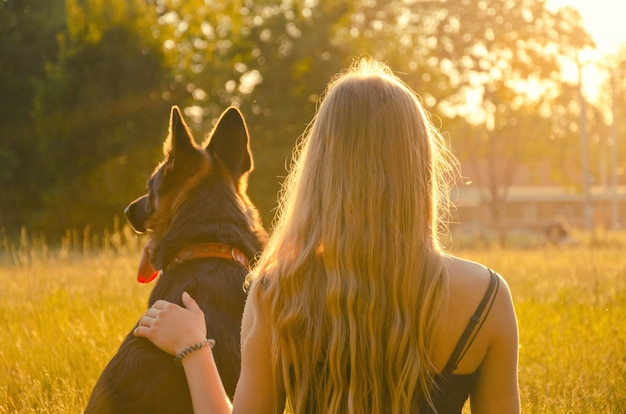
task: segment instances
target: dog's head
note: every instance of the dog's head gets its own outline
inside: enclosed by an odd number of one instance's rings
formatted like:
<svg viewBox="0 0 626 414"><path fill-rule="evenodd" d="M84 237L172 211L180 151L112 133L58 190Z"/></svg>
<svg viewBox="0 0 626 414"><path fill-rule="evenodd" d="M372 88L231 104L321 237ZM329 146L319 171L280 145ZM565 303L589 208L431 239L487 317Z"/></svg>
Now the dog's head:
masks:
<svg viewBox="0 0 626 414"><path fill-rule="evenodd" d="M250 152L248 130L241 112L233 106L223 112L217 124L203 146L198 146L184 120L178 107L173 106L170 115L169 134L164 143L164 159L157 167L148 181L148 193L131 202L125 209L126 218L137 233L153 232L151 238L160 238L169 227L173 209L182 203L189 189L196 185L198 180L210 173L220 173L228 176L228 180L233 183L236 191L245 192L247 174L252 168L252 157Z"/></svg>

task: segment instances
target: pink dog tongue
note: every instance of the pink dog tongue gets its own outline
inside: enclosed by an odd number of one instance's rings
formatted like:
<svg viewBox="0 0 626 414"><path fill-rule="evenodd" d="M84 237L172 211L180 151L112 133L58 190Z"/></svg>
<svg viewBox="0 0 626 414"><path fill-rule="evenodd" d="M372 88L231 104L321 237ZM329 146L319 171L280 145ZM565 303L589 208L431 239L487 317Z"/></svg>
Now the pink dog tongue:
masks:
<svg viewBox="0 0 626 414"><path fill-rule="evenodd" d="M150 261L150 255L149 248L151 243L149 240L144 247L140 261L138 270L137 279L139 283L148 283L155 279L159 275L159 271L155 270Z"/></svg>

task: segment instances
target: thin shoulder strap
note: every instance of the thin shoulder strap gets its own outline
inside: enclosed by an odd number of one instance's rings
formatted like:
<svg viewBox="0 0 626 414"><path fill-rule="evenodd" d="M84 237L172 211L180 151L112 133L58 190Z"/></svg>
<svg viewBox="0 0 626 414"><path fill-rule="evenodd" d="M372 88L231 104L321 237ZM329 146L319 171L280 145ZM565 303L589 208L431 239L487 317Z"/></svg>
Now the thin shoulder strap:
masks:
<svg viewBox="0 0 626 414"><path fill-rule="evenodd" d="M445 373L451 373L457 368L458 364L462 359L470 347L485 321L493 305L499 286L499 278L493 270L489 269L491 277L489 285L484 295L475 312L468 323L449 359L443 371ZM480 321L480 326L476 327Z"/></svg>

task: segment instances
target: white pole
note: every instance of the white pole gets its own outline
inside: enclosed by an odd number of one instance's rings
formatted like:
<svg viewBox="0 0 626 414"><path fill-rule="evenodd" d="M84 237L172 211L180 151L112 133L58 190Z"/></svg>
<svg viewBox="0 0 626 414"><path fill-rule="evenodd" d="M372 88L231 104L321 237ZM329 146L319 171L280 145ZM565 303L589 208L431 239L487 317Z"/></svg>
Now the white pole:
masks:
<svg viewBox="0 0 626 414"><path fill-rule="evenodd" d="M584 225L585 229L589 231L592 230L593 225L592 223L593 209L590 191L589 187L590 181L588 155L588 143L586 121L586 102L582 90L582 63L577 59L578 73L578 86L580 110L579 127L580 131L582 172L583 200L583 209Z"/></svg>
<svg viewBox="0 0 626 414"><path fill-rule="evenodd" d="M617 137L616 104L617 96L615 80L616 76L614 72L611 75L612 105L612 117L610 145L611 155L611 192L612 196L611 201L611 226L613 230L618 230L620 225L619 220L618 195L617 182Z"/></svg>

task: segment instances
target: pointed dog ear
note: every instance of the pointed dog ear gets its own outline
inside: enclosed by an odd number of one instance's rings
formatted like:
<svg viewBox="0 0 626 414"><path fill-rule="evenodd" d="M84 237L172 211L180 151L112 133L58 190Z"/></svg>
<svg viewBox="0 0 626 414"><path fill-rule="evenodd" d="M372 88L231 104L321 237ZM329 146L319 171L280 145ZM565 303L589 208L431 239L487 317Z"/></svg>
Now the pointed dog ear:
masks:
<svg viewBox="0 0 626 414"><path fill-rule="evenodd" d="M172 106L170 115L169 134L164 145L164 151L167 160L173 160L176 154L184 153L188 153L196 149L195 141L188 127L183 118L180 110L178 106Z"/></svg>
<svg viewBox="0 0 626 414"><path fill-rule="evenodd" d="M207 143L206 150L218 156L235 180L239 180L242 175L252 170L253 164L252 158L249 146L249 136L246 124L242 114L236 107L231 107L223 112Z"/></svg>

